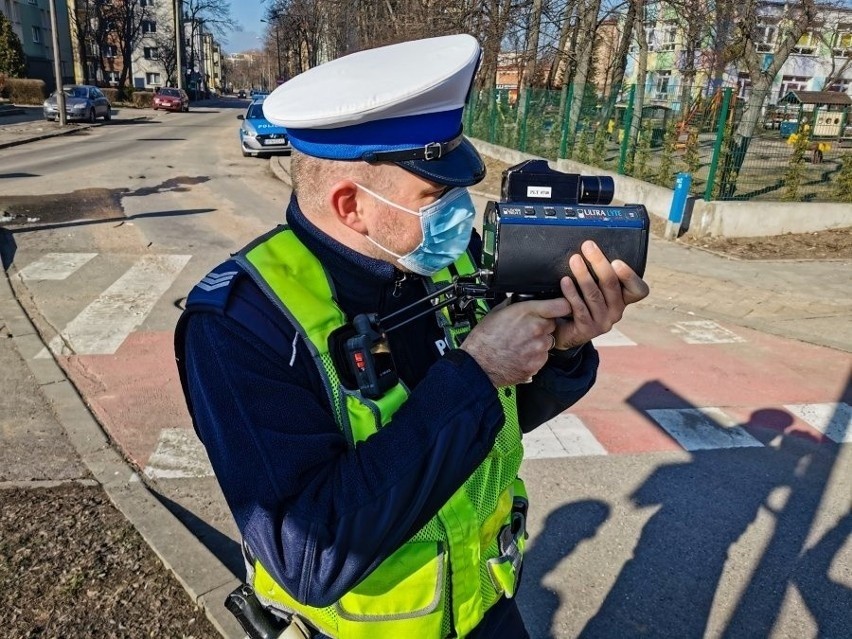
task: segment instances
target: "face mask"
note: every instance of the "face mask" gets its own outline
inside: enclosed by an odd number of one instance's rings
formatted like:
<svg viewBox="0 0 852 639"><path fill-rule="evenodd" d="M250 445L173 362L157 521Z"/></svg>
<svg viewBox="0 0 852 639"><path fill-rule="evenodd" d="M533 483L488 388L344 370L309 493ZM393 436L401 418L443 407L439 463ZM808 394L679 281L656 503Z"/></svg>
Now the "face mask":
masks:
<svg viewBox="0 0 852 639"><path fill-rule="evenodd" d="M426 276L430 276L453 263L464 253L470 240L475 214L475 208L467 188L453 188L434 202L420 208L419 212L403 207L360 185L356 185L361 189L375 198L395 208L420 217L423 240L414 250L404 256L391 251L368 236L368 240L389 254L397 258L399 264L415 273Z"/></svg>

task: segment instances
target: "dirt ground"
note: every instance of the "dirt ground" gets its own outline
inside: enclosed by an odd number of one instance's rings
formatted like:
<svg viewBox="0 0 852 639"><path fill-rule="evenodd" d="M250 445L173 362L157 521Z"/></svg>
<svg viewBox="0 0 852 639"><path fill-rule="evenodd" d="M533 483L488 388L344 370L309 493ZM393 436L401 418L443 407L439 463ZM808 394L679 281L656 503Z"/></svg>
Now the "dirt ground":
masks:
<svg viewBox="0 0 852 639"><path fill-rule="evenodd" d="M696 238L687 233L676 240L676 242L720 254L734 259L755 260L799 260L852 259L852 227L811 233L749 238ZM487 174L485 180L475 187L479 191L492 194L499 194L503 170L510 165L486 157ZM665 221L652 215L652 233L658 237L662 237L665 229Z"/></svg>
<svg viewBox="0 0 852 639"><path fill-rule="evenodd" d="M13 343L10 331L0 320L0 511L0 636L4 639L137 639L151 636L160 639L215 639L219 634L175 578L111 502L83 464Z"/></svg>
<svg viewBox="0 0 852 639"><path fill-rule="evenodd" d="M113 507L100 487L71 483L51 488L0 490L0 623L4 638L137 638L212 639L220 636L186 592L120 512Z"/></svg>

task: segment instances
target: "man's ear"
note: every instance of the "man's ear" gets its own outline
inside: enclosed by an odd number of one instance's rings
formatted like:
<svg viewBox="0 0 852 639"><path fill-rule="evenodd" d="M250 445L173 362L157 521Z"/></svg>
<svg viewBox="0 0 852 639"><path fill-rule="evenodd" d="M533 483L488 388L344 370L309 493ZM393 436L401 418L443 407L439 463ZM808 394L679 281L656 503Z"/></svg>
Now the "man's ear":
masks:
<svg viewBox="0 0 852 639"><path fill-rule="evenodd" d="M367 234L367 229L358 196L359 190L357 186L352 180L346 179L339 181L332 186L329 192L329 204L334 214L336 220L345 226L361 234Z"/></svg>

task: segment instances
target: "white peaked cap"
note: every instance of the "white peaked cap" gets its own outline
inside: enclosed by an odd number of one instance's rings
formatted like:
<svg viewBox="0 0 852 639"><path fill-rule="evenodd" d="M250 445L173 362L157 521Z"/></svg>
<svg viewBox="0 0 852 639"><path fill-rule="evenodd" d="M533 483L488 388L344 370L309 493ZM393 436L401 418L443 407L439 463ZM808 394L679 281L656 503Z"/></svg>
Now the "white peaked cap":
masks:
<svg viewBox="0 0 852 639"><path fill-rule="evenodd" d="M394 162L407 169L439 182L455 185L476 183L484 177L484 165L473 147L462 135L462 115L480 59L480 47L476 39L466 33L411 41L357 52L310 69L278 87L263 102L263 112L268 121L287 128L293 148L308 155L337 160L361 160L369 162Z"/></svg>

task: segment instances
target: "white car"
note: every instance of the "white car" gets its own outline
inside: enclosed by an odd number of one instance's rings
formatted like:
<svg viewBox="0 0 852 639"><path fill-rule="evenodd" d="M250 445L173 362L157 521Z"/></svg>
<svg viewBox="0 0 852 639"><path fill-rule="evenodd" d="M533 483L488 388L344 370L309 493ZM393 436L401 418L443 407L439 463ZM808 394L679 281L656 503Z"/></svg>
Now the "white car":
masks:
<svg viewBox="0 0 852 639"><path fill-rule="evenodd" d="M268 121L263 115L263 99L252 101L245 115L236 116L242 122L239 132L241 151L243 156L267 156L275 154L289 154L291 150L290 142L285 128L276 125Z"/></svg>

